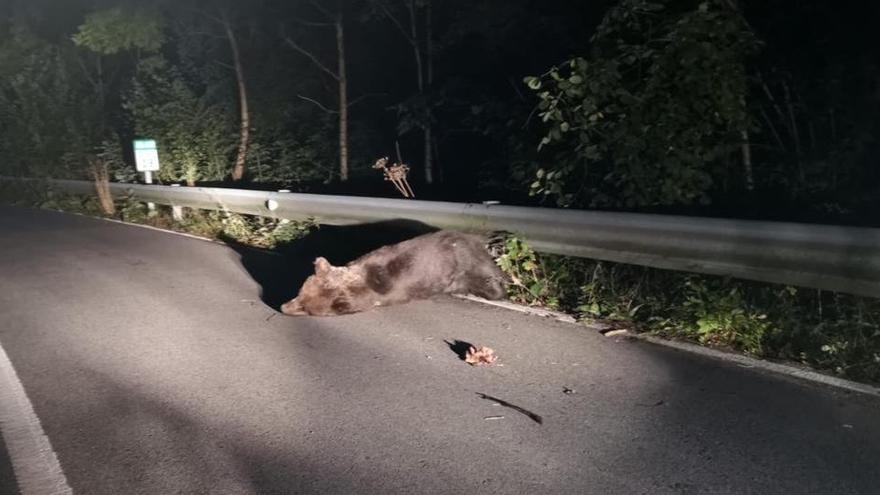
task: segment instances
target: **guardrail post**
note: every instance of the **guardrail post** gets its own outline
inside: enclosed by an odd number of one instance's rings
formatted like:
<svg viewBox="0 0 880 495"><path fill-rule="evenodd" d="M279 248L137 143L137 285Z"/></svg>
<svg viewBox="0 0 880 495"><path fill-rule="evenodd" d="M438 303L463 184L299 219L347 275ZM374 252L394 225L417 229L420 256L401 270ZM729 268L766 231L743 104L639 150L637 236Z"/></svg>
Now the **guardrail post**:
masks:
<svg viewBox="0 0 880 495"><path fill-rule="evenodd" d="M183 207L178 205L172 205L172 216L175 221L183 221ZM171 184L172 187L180 187L180 184Z"/></svg>
<svg viewBox="0 0 880 495"><path fill-rule="evenodd" d="M271 212L273 212L278 209L279 205L278 202L273 199L267 199L264 204L267 209ZM288 193L291 191L287 189L281 189L277 191L280 193Z"/></svg>
<svg viewBox="0 0 880 495"><path fill-rule="evenodd" d="M148 212L148 216L153 216L156 214L156 210L155 203L151 202L147 202ZM144 172L144 178L146 184L152 184L152 172L148 170Z"/></svg>

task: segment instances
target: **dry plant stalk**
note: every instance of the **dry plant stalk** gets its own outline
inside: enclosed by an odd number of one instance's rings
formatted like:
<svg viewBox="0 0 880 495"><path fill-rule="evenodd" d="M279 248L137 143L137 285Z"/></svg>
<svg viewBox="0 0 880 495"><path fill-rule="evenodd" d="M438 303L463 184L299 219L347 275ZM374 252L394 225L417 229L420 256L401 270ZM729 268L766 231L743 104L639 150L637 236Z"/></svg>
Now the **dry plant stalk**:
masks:
<svg viewBox="0 0 880 495"><path fill-rule="evenodd" d="M97 194L102 211L108 215L115 215L115 204L110 190L109 177L109 173L107 165L104 161L99 158L89 159L90 171L93 177Z"/></svg>
<svg viewBox="0 0 880 495"><path fill-rule="evenodd" d="M383 157L376 161L372 168L383 171L384 180L391 181L397 190L406 198L414 198L415 194L408 182L407 177L409 171L409 167L402 163L395 163L388 167L388 157Z"/></svg>

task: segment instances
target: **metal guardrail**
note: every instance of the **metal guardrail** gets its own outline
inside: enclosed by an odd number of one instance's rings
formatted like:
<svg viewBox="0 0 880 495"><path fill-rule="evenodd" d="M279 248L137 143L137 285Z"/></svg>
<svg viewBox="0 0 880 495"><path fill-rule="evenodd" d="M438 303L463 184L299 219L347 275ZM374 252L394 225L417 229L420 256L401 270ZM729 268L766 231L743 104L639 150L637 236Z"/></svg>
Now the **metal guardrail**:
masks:
<svg viewBox="0 0 880 495"><path fill-rule="evenodd" d="M808 287L880 298L880 229L658 215L458 203L194 187L177 187L115 183L110 186L115 196L128 195L145 202L205 209L226 209L233 212L294 220L312 218L324 224L346 224L396 219L417 220L436 227L485 232L503 230L522 236L537 251L677 270L735 277L759 281ZM86 181L51 180L53 187L73 193L94 194L93 184Z"/></svg>

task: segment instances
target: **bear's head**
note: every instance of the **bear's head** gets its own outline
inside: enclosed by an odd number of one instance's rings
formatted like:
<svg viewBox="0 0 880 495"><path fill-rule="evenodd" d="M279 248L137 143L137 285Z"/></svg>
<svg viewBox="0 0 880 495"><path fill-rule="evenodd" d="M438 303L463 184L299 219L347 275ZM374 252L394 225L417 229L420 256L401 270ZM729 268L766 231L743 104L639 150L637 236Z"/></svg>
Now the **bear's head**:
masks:
<svg viewBox="0 0 880 495"><path fill-rule="evenodd" d="M305 281L296 297L281 306L282 313L293 316L302 315L323 316L338 315L357 312L369 306L368 297L369 290L357 270L347 266L339 267L333 266L324 257L319 257L314 262L315 273Z"/></svg>

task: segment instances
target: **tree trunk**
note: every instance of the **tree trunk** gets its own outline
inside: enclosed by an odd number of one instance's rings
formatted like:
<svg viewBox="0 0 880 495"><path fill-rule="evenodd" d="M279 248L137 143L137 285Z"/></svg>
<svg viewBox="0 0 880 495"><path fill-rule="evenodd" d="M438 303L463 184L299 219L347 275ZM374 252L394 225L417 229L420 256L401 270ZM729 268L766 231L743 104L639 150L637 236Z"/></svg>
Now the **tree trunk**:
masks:
<svg viewBox="0 0 880 495"><path fill-rule="evenodd" d="M424 99L425 92L424 69L421 51L419 47L417 25L415 0L410 0L407 5L410 17L411 43L413 50L416 67L417 82L417 86L419 94ZM431 137L430 122L423 122L422 125L424 133L424 168L425 180L427 184L433 183L433 166L431 148Z"/></svg>
<svg viewBox="0 0 880 495"><path fill-rule="evenodd" d="M423 65L421 54L418 44L418 39L416 19L416 11L415 0L409 0L408 7L410 16L411 38L412 42L411 43L413 49L416 66L417 78L417 86L420 94L422 94L424 90Z"/></svg>
<svg viewBox="0 0 880 495"><path fill-rule="evenodd" d="M340 180L344 182L348 180L348 116L347 83L344 42L344 27L341 6L335 23L338 59L338 71L337 75L339 90L339 166Z"/></svg>
<svg viewBox="0 0 880 495"><path fill-rule="evenodd" d="M432 130L430 124L428 124L423 128L424 142L424 152L425 174L425 180L427 184L432 184L434 179L432 146L433 142L432 135Z"/></svg>
<svg viewBox="0 0 880 495"><path fill-rule="evenodd" d="M101 112L102 120L103 120L106 97L105 96L105 91L103 79L103 72L102 55L96 55L96 69L97 73L96 78L96 86L99 105Z"/></svg>
<svg viewBox="0 0 880 495"><path fill-rule="evenodd" d="M829 123L831 136L831 140L832 146L837 146L838 141L837 138L837 128L836 124L835 111L833 105L829 109ZM832 189L836 190L838 186L838 167L831 167L831 175Z"/></svg>
<svg viewBox="0 0 880 495"><path fill-rule="evenodd" d="M300 46L293 39L285 37L284 41L293 49L305 56L316 66L334 79L338 85L338 115L339 135L338 139L339 149L339 176L341 181L347 181L349 176L349 168L348 157L349 153L348 136L348 110L349 104L347 94L347 79L344 36L344 25L343 2L341 1L337 4L338 9L335 16L325 9L315 0L311 3L320 11L328 17L335 29L337 46L337 71L335 72L322 63L313 53ZM334 111L323 106L315 100L299 95L304 100L314 103L326 112L333 113Z"/></svg>
<svg viewBox="0 0 880 495"><path fill-rule="evenodd" d="M427 120L424 134L426 162L426 179L430 169L430 180L426 181L430 184L435 178L440 180L442 176L439 162L434 161L435 153L432 151L436 144L432 131L432 109L429 101L426 101L427 108L426 113ZM427 87L430 90L433 84L433 64L432 21L432 9L431 0L425 2L425 23Z"/></svg>
<svg viewBox="0 0 880 495"><path fill-rule="evenodd" d="M741 132L742 143L741 144L742 160L746 191L751 192L754 190L754 181L749 134L747 130L743 129Z"/></svg>
<svg viewBox="0 0 880 495"><path fill-rule="evenodd" d="M426 64L428 88L430 88L433 82L433 67L432 60L433 62L432 23L432 5L430 0L425 0L425 7L426 53Z"/></svg>
<svg viewBox="0 0 880 495"><path fill-rule="evenodd" d="M800 136L794 109L788 85L783 82L784 95L789 121L790 130L795 149L796 169L796 186L793 192L796 197L801 189L802 190L805 184L805 172L803 162L803 156Z"/></svg>
<svg viewBox="0 0 880 495"><path fill-rule="evenodd" d="M237 182L244 177L247 152L249 141L249 115L247 94L243 70L238 45L233 31L229 22L224 19L224 26L231 48L239 93L240 113L240 139L237 156L232 173L232 179Z"/></svg>
<svg viewBox="0 0 880 495"><path fill-rule="evenodd" d="M90 172L93 177L96 191L102 211L107 215L111 216L115 214L115 206L109 184L109 172L106 162L98 158L93 158L89 160L90 164Z"/></svg>

